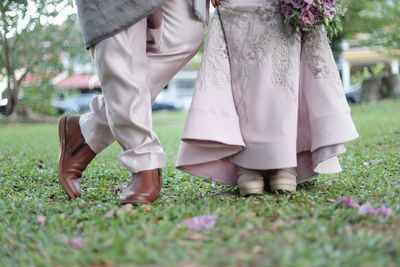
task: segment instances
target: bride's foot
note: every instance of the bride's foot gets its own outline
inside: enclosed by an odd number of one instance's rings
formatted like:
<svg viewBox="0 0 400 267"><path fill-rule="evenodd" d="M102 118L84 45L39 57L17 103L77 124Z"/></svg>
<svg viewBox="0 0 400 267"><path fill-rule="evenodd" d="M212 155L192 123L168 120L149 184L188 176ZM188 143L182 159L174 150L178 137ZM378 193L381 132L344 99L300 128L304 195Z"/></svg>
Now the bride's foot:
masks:
<svg viewBox="0 0 400 267"><path fill-rule="evenodd" d="M237 181L241 196L257 195L265 193L264 192L264 181L262 176L260 172L259 171L251 170L243 168L240 168L238 174L238 181Z"/></svg>
<svg viewBox="0 0 400 267"><path fill-rule="evenodd" d="M296 168L287 168L285 169L281 169L275 170L270 172L269 177L269 182L270 188L272 192L279 191L283 191L294 192L296 191L297 183L297 173Z"/></svg>

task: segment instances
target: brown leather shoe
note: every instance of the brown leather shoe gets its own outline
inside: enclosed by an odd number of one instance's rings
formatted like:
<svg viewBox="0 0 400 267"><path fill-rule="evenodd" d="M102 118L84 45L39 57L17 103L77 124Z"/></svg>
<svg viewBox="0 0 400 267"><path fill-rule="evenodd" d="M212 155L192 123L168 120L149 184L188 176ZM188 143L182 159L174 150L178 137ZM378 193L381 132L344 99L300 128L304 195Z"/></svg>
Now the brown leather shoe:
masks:
<svg viewBox="0 0 400 267"><path fill-rule="evenodd" d="M133 174L133 178L131 183L124 189L122 191L120 195L120 202L123 206L123 204L150 204L154 202L158 197L160 193L162 186L162 178L161 169L154 169L140 172L136 174Z"/></svg>
<svg viewBox="0 0 400 267"><path fill-rule="evenodd" d="M59 180L64 189L72 199L79 197L81 192L80 182L83 172L87 167L88 165L96 155L90 148L85 141L82 135L79 123L79 116L65 115L59 119L58 130L59 128L59 136L61 148L59 159L58 170Z"/></svg>

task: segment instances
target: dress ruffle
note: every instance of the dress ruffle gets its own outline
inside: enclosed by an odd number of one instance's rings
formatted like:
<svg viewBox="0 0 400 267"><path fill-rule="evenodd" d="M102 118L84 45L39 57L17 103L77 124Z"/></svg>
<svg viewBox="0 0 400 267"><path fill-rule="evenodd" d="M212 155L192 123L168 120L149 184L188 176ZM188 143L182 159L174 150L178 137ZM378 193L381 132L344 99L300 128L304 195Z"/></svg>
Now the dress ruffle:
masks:
<svg viewBox="0 0 400 267"><path fill-rule="evenodd" d="M286 32L274 5L267 1L262 4L241 6L226 4L220 7L211 24L204 57L200 69L177 160L177 168L188 173L225 183L236 184L238 166L251 169L262 170L297 167L299 183L309 180L318 173L335 173L341 171L337 156L345 152L345 143L358 137L344 93L326 33L322 30L308 34L302 37L298 34Z"/></svg>

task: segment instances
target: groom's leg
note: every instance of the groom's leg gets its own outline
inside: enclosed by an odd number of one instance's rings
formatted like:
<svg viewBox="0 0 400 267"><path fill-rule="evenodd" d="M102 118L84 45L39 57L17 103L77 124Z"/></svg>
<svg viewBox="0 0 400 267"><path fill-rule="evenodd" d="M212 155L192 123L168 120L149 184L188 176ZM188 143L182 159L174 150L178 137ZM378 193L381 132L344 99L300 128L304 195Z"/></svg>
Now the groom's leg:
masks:
<svg viewBox="0 0 400 267"><path fill-rule="evenodd" d="M94 47L93 58L102 87L107 118L111 132L114 138L122 147L124 151L119 157L120 162L133 174L134 180L121 194L121 204L134 203L138 204L155 202L161 190L161 174L160 169L166 165L166 156L157 137L152 128L151 91L147 84L148 68L148 61L146 52L147 46L147 19L144 19L129 28L101 42Z"/></svg>
<svg viewBox="0 0 400 267"><path fill-rule="evenodd" d="M152 104L160 92L173 76L195 55L201 44L204 33L204 25L195 17L193 12L192 1L186 0L167 0L161 9L148 17L147 41L148 71L148 85L151 91ZM103 96L98 96L91 102L91 112L82 115L80 119L80 124L83 135L87 143L93 151L97 154L111 144L114 140L109 124L106 113L106 107Z"/></svg>
<svg viewBox="0 0 400 267"><path fill-rule="evenodd" d="M124 151L119 158L122 163L129 171L133 173L160 168L165 165L166 157L164 152L156 135L152 130L151 107L151 92L147 84L146 79L148 71L148 65L146 51L146 37L147 21L144 19L126 30L102 41L94 47L93 58L101 82L109 127L115 140L123 147Z"/></svg>
<svg viewBox="0 0 400 267"><path fill-rule="evenodd" d="M103 95L96 96L91 102L90 107L91 111L80 116L79 122L81 131L84 138L86 142L93 151L97 154L99 153L111 144L114 140L109 124L106 111L106 106Z"/></svg>
<svg viewBox="0 0 400 267"><path fill-rule="evenodd" d="M151 109L151 91L148 87L146 77L147 79L148 64L146 50L147 20L144 19L127 29L98 43L92 50L93 58L102 87L104 97L97 97L92 103L92 112L84 115L79 120L78 117L64 116L60 121L59 126L60 130L61 152L59 163L59 172L60 182L72 199L80 195L79 181L83 171L91 160L84 161L84 154L90 154L91 158L109 144L113 139L118 141L124 151L120 157L121 162L130 172L134 173L161 168L165 165L166 157L156 135L152 132ZM92 153L81 153L83 147L85 151Z"/></svg>
<svg viewBox="0 0 400 267"><path fill-rule="evenodd" d="M161 9L148 17L148 24L147 34L148 40L147 45L148 67L148 86L151 91L151 99L153 103L159 93L169 81L197 52L202 42L204 31L204 25L194 16L192 2L188 0L167 0ZM93 151L97 154L111 144L114 140L109 124L106 113L106 107L103 96L98 96L91 102L91 112L81 116L80 122L82 133L87 143Z"/></svg>
<svg viewBox="0 0 400 267"><path fill-rule="evenodd" d="M148 85L151 90L151 97L152 103L165 85L176 73L180 69L190 60L197 51L201 44L204 28L201 22L194 17L191 1L187 0L168 0L162 8L154 14L148 17L148 22L151 24L146 35L155 42L148 42L147 51L149 71L147 79ZM115 140L112 131L106 109L106 103L103 96L99 96L94 99L91 104L91 112L81 116L80 121L80 126L84 139L91 149L97 154L105 148ZM130 166L129 170L133 170L134 166ZM129 164L128 160L124 161ZM103 91L105 89L103 84Z"/></svg>
<svg viewBox="0 0 400 267"><path fill-rule="evenodd" d="M152 100L153 102L160 92L171 79L197 52L201 45L204 34L204 24L194 16L192 0L167 0L161 9L148 17L148 42L147 53L149 64L149 72L147 80L151 91Z"/></svg>
<svg viewBox="0 0 400 267"><path fill-rule="evenodd" d="M151 91L152 103L165 85L176 73L180 69L190 60L200 47L203 35L203 25L193 16L193 8L190 0L167 0L160 10L148 17L148 41L147 52L149 73L148 71L147 82ZM160 173L153 173L145 177L140 173L135 176L131 184L122 191L120 198L122 204L129 203L134 203L153 202L156 198L155 190L147 190L146 198L144 193L138 194L137 192L143 192L144 187L151 188L144 185L152 181L159 181L159 183L153 182L153 188L161 185Z"/></svg>

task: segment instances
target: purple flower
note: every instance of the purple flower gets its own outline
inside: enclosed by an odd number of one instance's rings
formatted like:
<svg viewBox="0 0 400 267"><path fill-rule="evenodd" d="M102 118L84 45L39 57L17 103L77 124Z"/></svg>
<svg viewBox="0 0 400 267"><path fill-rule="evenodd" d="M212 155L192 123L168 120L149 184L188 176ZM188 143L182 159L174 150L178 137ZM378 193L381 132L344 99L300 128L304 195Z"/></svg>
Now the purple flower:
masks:
<svg viewBox="0 0 400 267"><path fill-rule="evenodd" d="M328 5L328 6L332 7L336 5L336 0L322 0L322 4L324 5Z"/></svg>
<svg viewBox="0 0 400 267"><path fill-rule="evenodd" d="M299 18L301 26L310 26L314 24L316 20L314 15L308 10L306 10L302 12Z"/></svg>
<svg viewBox="0 0 400 267"><path fill-rule="evenodd" d="M86 242L86 240L81 237L75 237L71 239L70 238L69 243L73 248L78 249L84 246Z"/></svg>
<svg viewBox="0 0 400 267"><path fill-rule="evenodd" d="M37 223L40 225L44 226L46 223L46 217L43 215L39 215L37 218Z"/></svg>
<svg viewBox="0 0 400 267"><path fill-rule="evenodd" d="M315 1L313 0L304 0L304 1L307 5L311 5L315 3Z"/></svg>
<svg viewBox="0 0 400 267"><path fill-rule="evenodd" d="M330 19L331 21L336 15L336 8L332 7L326 7L324 10L324 15Z"/></svg>
<svg viewBox="0 0 400 267"><path fill-rule="evenodd" d="M311 0L285 0L285 3L290 4L295 8L298 9L302 9L307 6L308 2L313 1Z"/></svg>
<svg viewBox="0 0 400 267"><path fill-rule="evenodd" d="M358 211L360 215L367 215L374 216L378 214L378 212L374 207L373 209L372 205L368 202L359 207Z"/></svg>
<svg viewBox="0 0 400 267"><path fill-rule="evenodd" d="M312 3L312 4L307 7L307 8L315 17L319 17L321 15L321 11L319 6L314 3Z"/></svg>
<svg viewBox="0 0 400 267"><path fill-rule="evenodd" d="M343 197L336 203L350 208L358 208L358 213L361 215L377 216L380 215L386 217L391 216L392 212L391 208L387 207L386 206L382 204L379 208L376 209L368 202L360 206L358 202L350 197Z"/></svg>
<svg viewBox="0 0 400 267"><path fill-rule="evenodd" d="M201 229L206 228L204 229L209 229L214 227L217 219L217 216L211 215L202 215L204 216L199 216L188 219L187 218L184 222L186 226L190 229Z"/></svg>
<svg viewBox="0 0 400 267"><path fill-rule="evenodd" d="M282 5L281 12L283 16L288 18L291 17L294 13L293 8L287 4L286 3Z"/></svg>
<svg viewBox="0 0 400 267"><path fill-rule="evenodd" d="M391 216L392 212L391 208L384 206L386 205L382 205L377 209L379 210L377 210L379 214L385 217Z"/></svg>
<svg viewBox="0 0 400 267"><path fill-rule="evenodd" d="M353 208L358 208L360 206L358 202L355 200L349 197L343 197L339 200L338 204L348 207Z"/></svg>

